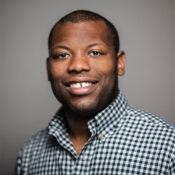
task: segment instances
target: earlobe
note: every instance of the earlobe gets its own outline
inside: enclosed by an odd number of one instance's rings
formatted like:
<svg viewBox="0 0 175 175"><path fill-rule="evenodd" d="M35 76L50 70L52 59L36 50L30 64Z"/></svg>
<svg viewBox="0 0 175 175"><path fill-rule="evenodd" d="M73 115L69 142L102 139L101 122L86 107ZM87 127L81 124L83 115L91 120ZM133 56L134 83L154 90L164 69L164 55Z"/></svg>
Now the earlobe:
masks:
<svg viewBox="0 0 175 175"><path fill-rule="evenodd" d="M118 67L117 71L119 77L120 76L124 75L125 71L126 60L126 56L124 51L119 51L117 54L118 58L117 69Z"/></svg>

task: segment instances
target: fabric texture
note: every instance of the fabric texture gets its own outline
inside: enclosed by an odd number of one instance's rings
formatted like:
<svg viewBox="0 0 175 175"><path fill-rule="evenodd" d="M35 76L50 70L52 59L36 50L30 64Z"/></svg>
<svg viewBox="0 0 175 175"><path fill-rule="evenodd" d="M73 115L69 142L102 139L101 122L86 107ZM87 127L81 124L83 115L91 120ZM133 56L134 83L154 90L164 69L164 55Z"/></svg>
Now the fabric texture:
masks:
<svg viewBox="0 0 175 175"><path fill-rule="evenodd" d="M47 128L39 132L28 140L24 145L20 152L18 157L15 171L17 175L171 175L175 174L175 127L174 125L159 117L150 113L130 107L121 92L120 92L115 101L88 122L88 127L91 133L91 137L84 146L79 155L77 155L68 134L62 109L59 110L50 122Z"/></svg>

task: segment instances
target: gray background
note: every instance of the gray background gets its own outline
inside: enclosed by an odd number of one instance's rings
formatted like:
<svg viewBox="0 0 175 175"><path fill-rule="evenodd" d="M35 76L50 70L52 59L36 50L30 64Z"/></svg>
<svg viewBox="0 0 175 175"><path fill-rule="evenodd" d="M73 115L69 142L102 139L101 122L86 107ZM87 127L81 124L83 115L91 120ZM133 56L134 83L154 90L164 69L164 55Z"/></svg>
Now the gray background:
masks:
<svg viewBox="0 0 175 175"><path fill-rule="evenodd" d="M87 0L63 0L65 1L57 0L1 0L0 5L0 101L0 174L5 175L12 174L14 167L16 157L20 148L27 139L39 130L45 127L59 106L60 106L53 95L49 84L47 80L47 76L45 68L45 60L48 55L47 48L47 39L50 29L57 20L65 14L73 10L80 9L87 9L98 12L105 16L115 24L119 31L121 42L121 49L126 51L127 57L127 68L126 75L120 78L120 88L127 97L130 104L133 106L144 109L164 117L169 120L175 122L175 97L174 93L175 85L175 68L175 56L174 52L175 48L175 0Z"/></svg>

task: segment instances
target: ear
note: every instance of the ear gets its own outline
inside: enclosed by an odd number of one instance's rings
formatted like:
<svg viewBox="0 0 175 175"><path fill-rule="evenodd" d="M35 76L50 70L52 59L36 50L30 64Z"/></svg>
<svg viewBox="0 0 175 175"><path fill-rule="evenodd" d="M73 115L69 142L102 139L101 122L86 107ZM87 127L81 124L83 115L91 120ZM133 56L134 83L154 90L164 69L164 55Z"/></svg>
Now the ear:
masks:
<svg viewBox="0 0 175 175"><path fill-rule="evenodd" d="M117 54L118 58L117 69L118 67L117 71L119 77L120 76L124 75L125 71L126 60L126 56L124 51L119 51Z"/></svg>
<svg viewBox="0 0 175 175"><path fill-rule="evenodd" d="M50 64L49 66L50 62L49 64L50 60L49 62L49 56L46 60L46 64L47 76L49 82L50 80L50 76L51 78L50 73Z"/></svg>

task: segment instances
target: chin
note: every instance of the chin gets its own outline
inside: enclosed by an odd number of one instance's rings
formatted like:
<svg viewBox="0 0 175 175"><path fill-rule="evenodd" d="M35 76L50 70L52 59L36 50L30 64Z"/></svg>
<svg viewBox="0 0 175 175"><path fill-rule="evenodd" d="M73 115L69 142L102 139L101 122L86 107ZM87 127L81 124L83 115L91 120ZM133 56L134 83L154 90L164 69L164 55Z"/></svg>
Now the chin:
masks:
<svg viewBox="0 0 175 175"><path fill-rule="evenodd" d="M70 112L76 114L85 116L94 115L100 110L100 103L96 100L90 101L92 100L83 100L75 103L64 105L62 106L66 106L66 109L69 109Z"/></svg>

